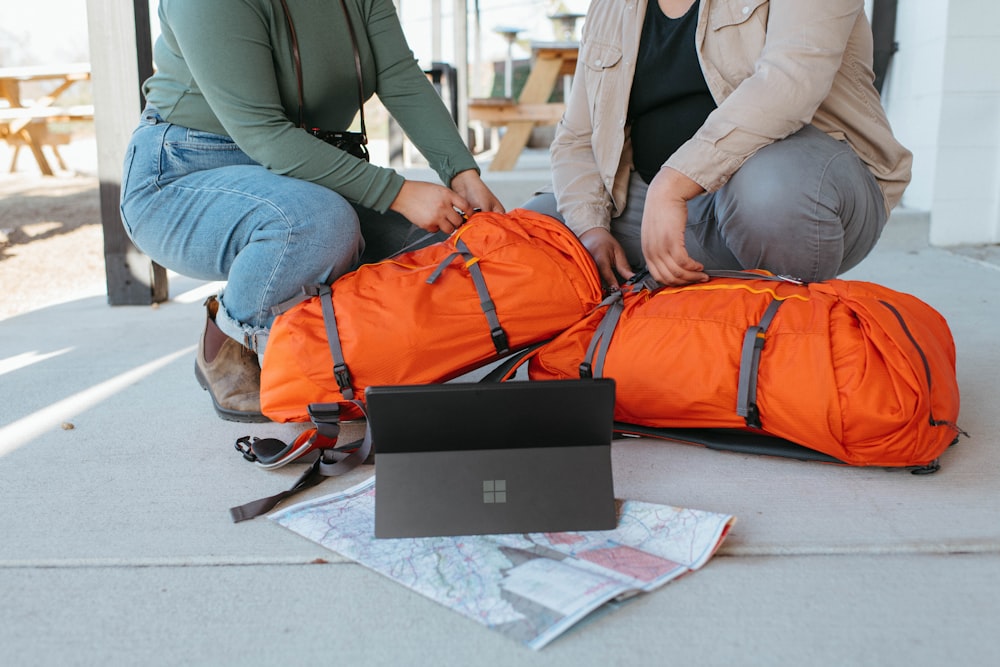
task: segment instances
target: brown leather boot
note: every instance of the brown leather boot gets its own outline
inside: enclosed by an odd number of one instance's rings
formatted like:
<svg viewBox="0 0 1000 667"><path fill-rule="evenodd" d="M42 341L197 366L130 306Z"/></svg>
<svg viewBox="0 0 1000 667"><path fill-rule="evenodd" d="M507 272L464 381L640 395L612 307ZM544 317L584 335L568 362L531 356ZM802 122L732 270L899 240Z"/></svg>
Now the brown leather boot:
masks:
<svg viewBox="0 0 1000 667"><path fill-rule="evenodd" d="M195 366L195 375L201 387L209 392L216 411L223 420L242 422L265 422L270 420L260 412L260 367L255 353L223 333L216 324L215 317L220 304L215 296L206 301L206 327L200 339Z"/></svg>

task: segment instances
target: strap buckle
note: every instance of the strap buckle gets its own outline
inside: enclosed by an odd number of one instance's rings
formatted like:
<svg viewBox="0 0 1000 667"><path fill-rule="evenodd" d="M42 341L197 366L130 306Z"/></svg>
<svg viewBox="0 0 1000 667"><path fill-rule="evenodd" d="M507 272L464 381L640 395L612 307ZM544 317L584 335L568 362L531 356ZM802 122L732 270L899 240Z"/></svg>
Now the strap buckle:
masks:
<svg viewBox="0 0 1000 667"><path fill-rule="evenodd" d="M340 430L339 418L340 406L338 403L314 403L308 405L307 409L309 416L317 431L318 435L335 444L339 436ZM328 443L317 443L322 446Z"/></svg>
<svg viewBox="0 0 1000 667"><path fill-rule="evenodd" d="M256 462L259 458L252 452L252 447L251 436L244 436L237 439L234 446L236 450L240 452L244 459L250 462Z"/></svg>
<svg viewBox="0 0 1000 667"><path fill-rule="evenodd" d="M500 327L491 329L491 338L498 354L503 355L507 354L510 351L508 338L504 330Z"/></svg>
<svg viewBox="0 0 1000 667"><path fill-rule="evenodd" d="M334 377L342 393L346 390L351 390L352 386L350 373L346 363L342 362L334 364L333 371Z"/></svg>

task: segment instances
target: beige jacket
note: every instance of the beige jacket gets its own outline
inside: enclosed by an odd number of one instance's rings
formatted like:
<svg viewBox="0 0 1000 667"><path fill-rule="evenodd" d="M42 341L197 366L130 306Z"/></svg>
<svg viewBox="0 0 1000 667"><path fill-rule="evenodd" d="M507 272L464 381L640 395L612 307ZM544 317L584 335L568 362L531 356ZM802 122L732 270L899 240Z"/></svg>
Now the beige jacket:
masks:
<svg viewBox="0 0 1000 667"><path fill-rule="evenodd" d="M872 34L861 0L701 0L695 44L706 80L717 106L698 132L664 163L698 182L708 193L719 189L759 148L788 136L810 122L838 140L846 140L879 180L889 210L897 204L910 177L911 154L894 139L872 79ZM587 15L572 92L552 146L553 185L561 213L577 235L597 226L605 227L624 209L632 163L627 110L647 0L593 0Z"/></svg>

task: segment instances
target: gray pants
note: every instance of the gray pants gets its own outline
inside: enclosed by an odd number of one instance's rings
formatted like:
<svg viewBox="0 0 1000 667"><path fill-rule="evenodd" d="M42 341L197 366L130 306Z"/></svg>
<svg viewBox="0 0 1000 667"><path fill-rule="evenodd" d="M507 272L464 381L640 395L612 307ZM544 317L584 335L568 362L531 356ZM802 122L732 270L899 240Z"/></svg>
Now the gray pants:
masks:
<svg viewBox="0 0 1000 667"><path fill-rule="evenodd" d="M716 192L704 194L690 201L685 243L691 257L703 263L707 269L762 269L812 282L832 278L857 265L874 247L887 220L884 199L875 177L848 145L809 125L793 135L765 147L749 158L725 185ZM623 247L632 266L637 269L645 265L641 249L640 228L648 185L634 171L629 184L627 206L620 216L611 220L611 231ZM562 219L552 193L539 193L521 207Z"/></svg>

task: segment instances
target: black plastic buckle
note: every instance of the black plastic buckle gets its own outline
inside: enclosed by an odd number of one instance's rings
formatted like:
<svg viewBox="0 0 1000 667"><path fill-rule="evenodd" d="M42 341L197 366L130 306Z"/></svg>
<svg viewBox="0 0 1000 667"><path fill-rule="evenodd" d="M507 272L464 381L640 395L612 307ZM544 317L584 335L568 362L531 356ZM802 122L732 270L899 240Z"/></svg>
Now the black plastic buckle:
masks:
<svg viewBox="0 0 1000 667"><path fill-rule="evenodd" d="M333 371L334 377L341 391L352 389L351 377L348 369L345 363L334 364Z"/></svg>
<svg viewBox="0 0 1000 667"><path fill-rule="evenodd" d="M647 269L642 269L625 282L624 285L630 288L632 293L636 292L643 289L650 291L654 291L663 286L650 275Z"/></svg>
<svg viewBox="0 0 1000 667"><path fill-rule="evenodd" d="M506 334L502 328L498 327L491 330L491 337L496 350L498 354L503 355L509 353L509 343Z"/></svg>
<svg viewBox="0 0 1000 667"><path fill-rule="evenodd" d="M756 429L762 429L758 406L752 402L747 409L747 414L745 418L745 422L748 427Z"/></svg>
<svg viewBox="0 0 1000 667"><path fill-rule="evenodd" d="M630 278L625 281L625 285L633 285L642 282L649 274L648 269L640 269Z"/></svg>
<svg viewBox="0 0 1000 667"><path fill-rule="evenodd" d="M307 410L311 420L315 426L319 435L335 443L340 433L339 417L340 405L337 403L317 403L307 405Z"/></svg>
<svg viewBox="0 0 1000 667"><path fill-rule="evenodd" d="M235 445L235 449L241 453L244 459L250 462L257 462L257 457L252 450L252 445L251 436L244 436L236 440Z"/></svg>
<svg viewBox="0 0 1000 667"><path fill-rule="evenodd" d="M340 403L312 403L307 406L307 410L311 420L315 423L317 422L332 423L339 421Z"/></svg>
<svg viewBox="0 0 1000 667"><path fill-rule="evenodd" d="M579 374L581 379L589 379L593 377L592 370L592 365L587 362L582 362L579 367Z"/></svg>

